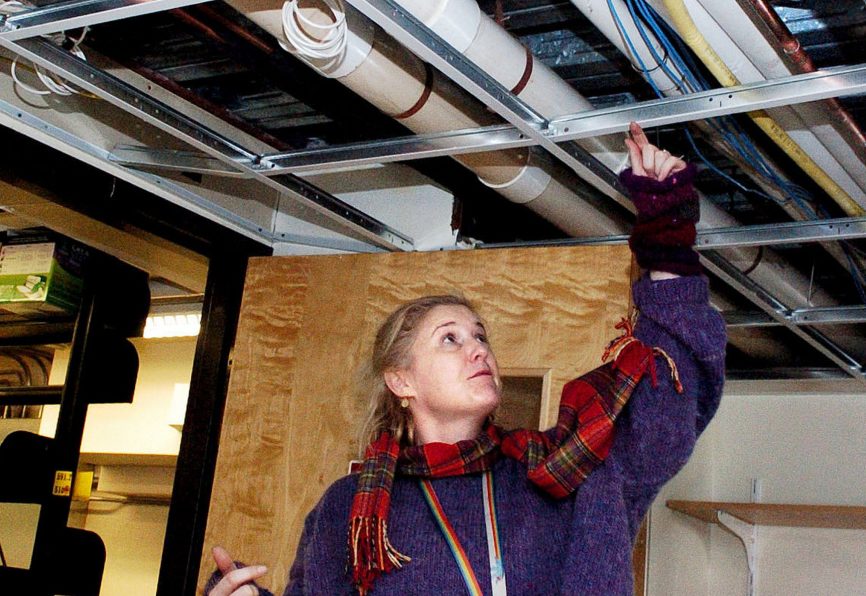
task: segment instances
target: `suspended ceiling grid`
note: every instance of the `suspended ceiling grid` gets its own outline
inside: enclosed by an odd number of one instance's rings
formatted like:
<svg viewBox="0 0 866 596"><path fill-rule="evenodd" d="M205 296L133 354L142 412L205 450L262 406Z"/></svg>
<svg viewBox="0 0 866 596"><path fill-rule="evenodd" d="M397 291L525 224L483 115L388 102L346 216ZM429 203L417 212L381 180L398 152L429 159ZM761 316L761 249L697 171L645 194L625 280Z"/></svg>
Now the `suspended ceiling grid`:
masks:
<svg viewBox="0 0 866 596"><path fill-rule="evenodd" d="M388 0L351 0L351 4L404 45L503 117L505 124L475 130L422 136L400 136L404 132L380 118L371 126L345 127L322 111L273 93L260 95L257 112L250 101L234 112L220 102L221 86L195 93L207 99L194 105L177 81L205 79L203 71L224 78L246 72L241 60L225 59L215 62L207 52L193 68L170 52L163 56L164 64L137 72L92 58L93 66L82 62L38 35L90 25L135 27L142 19L169 16L165 11L200 3L152 0L148 2L66 2L31 10L7 19L0 34L0 45L75 83L117 108L96 117L86 108L51 115L52 110L35 109L12 92L5 78L2 110L3 124L266 244L302 246L301 250L416 250L412 236L296 176L303 173L336 171L500 148L540 146L604 194L626 205L614 175L569 141L624 130L631 119L659 127L781 105L862 94L866 80L865 65L833 68L824 72L671 99L647 101L648 93L625 77L621 88L593 103L613 107L547 121ZM757 308L728 313L730 327L782 327L824 357L792 374L833 376L832 370L863 380L862 357L836 345L822 332L824 325L862 323L866 316L860 304L829 308L791 309L757 286L712 250L728 245L795 244L864 237L866 224L860 217L768 228L753 227L730 231L704 230L700 242L708 269ZM514 9L507 17L515 28L523 18L530 33L560 19L574 18L563 3L505 2ZM231 181L206 188L185 180L191 173ZM124 53L96 36L95 48L122 58ZM148 27L157 49L170 42ZM127 43L127 54L147 50ZM524 39L537 55L541 50L532 39ZM360 100L354 102L361 113L371 113ZM330 125L318 138L315 126ZM101 128L98 135L88 134L94 124ZM826 52L832 54L840 44L829 44ZM806 36L810 30L807 21L799 33ZM252 209L248 196L258 196ZM623 241L612 237L597 241ZM87 124L74 126L76 118Z"/></svg>

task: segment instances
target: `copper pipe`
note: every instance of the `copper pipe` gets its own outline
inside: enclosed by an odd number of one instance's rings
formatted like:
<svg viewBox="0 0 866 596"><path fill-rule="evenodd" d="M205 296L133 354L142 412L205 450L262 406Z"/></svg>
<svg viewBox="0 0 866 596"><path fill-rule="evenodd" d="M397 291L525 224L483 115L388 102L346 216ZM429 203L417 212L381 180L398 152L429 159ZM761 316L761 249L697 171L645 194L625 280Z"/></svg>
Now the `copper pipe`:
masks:
<svg viewBox="0 0 866 596"><path fill-rule="evenodd" d="M253 137L273 147L278 151L284 151L292 148L288 143L238 117L223 106L216 104L201 97L175 81L156 71L140 65L132 60L123 59L119 61L123 66L153 82L161 87L196 106L205 110ZM183 9L174 9L169 12L183 24L200 32L206 38L222 46L229 46L230 42L219 33L197 17ZM274 49L241 27L232 23L231 32L239 35L246 42L266 54L271 54ZM212 11L208 11L206 16L219 16Z"/></svg>
<svg viewBox="0 0 866 596"><path fill-rule="evenodd" d="M817 70L809 55L802 47L799 41L788 28L784 22L766 0L750 0L751 7L757 16L775 37L783 51L790 59L797 71L804 73L809 73ZM866 156L866 138L862 130L850 114L837 99L831 98L825 101L830 110L849 131L853 135L862 158Z"/></svg>
<svg viewBox="0 0 866 596"><path fill-rule="evenodd" d="M276 44L269 43L232 20L227 18L218 11L206 5L199 5L193 8L185 9L175 9L170 11L190 25L195 27L210 37L226 45L226 41L200 19L192 14L193 10L199 13L210 21L216 23L237 36L266 55L272 54L277 48Z"/></svg>

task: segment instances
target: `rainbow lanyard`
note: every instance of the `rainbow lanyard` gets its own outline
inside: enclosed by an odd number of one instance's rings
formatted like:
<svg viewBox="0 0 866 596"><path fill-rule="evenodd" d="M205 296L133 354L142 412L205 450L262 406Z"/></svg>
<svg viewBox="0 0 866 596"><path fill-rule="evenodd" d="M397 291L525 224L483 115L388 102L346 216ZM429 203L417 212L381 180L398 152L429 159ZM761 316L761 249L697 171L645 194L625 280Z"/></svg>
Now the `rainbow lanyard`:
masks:
<svg viewBox="0 0 866 596"><path fill-rule="evenodd" d="M491 576L492 592L493 596L506 596L507 592L506 587L505 576L496 517L492 472L488 470L481 477L489 559ZM483 593L474 571L452 525L451 525L431 484L428 479L420 479L421 489L434 517L448 544L471 596L482 596Z"/></svg>

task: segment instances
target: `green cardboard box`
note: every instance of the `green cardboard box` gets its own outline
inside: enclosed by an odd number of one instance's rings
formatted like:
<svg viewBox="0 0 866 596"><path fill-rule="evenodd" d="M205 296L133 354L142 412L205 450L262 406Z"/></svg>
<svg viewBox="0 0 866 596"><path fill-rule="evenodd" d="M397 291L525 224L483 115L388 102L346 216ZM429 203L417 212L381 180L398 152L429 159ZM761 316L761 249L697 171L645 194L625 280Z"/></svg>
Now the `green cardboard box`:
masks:
<svg viewBox="0 0 866 596"><path fill-rule="evenodd" d="M85 248L66 240L4 244L0 249L0 318L23 318L27 319L52 318L75 315L79 307L82 285L81 271L85 257Z"/></svg>

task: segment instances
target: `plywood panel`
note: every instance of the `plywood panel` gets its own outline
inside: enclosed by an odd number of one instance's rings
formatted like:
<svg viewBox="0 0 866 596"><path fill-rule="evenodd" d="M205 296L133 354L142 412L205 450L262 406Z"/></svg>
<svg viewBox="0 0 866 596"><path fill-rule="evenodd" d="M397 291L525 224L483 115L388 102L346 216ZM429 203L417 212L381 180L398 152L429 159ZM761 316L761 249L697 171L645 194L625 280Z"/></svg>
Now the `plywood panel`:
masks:
<svg viewBox="0 0 866 596"><path fill-rule="evenodd" d="M600 364L601 349L617 334L613 325L629 311L630 254L625 246L460 251L429 253L260 258L251 260L241 313L202 562L201 583L214 567L208 551L215 544L225 545L238 560L267 564L270 570L268 582L278 593L282 590L305 516L329 484L345 473L349 460L357 455L357 431L365 405L354 394L354 372L368 353L376 329L385 316L405 300L433 293L459 292L474 302L485 319L501 369L548 370L552 395L544 420L553 421L562 383Z"/></svg>

